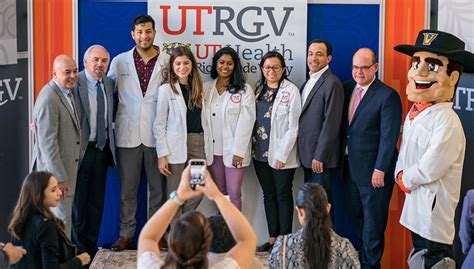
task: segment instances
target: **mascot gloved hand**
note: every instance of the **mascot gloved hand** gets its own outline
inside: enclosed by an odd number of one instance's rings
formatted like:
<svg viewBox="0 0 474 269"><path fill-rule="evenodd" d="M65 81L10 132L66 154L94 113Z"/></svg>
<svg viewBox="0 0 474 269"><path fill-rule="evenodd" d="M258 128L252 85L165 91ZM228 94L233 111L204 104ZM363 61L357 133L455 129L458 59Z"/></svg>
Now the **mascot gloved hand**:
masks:
<svg viewBox="0 0 474 269"><path fill-rule="evenodd" d="M395 172L395 181L406 194L400 223L411 231L414 248L410 254L408 262L411 269L434 268L438 269L455 268L453 257L452 246L455 234L454 216L460 194L462 173L466 143L463 128L459 118L452 108L456 88L462 72L474 72L474 55L465 50L465 43L454 35L442 31L422 30L418 35L415 45L397 45L394 50L411 56L411 67L408 72L408 83L406 90L407 98L414 103L405 120L403 129L402 142Z"/></svg>

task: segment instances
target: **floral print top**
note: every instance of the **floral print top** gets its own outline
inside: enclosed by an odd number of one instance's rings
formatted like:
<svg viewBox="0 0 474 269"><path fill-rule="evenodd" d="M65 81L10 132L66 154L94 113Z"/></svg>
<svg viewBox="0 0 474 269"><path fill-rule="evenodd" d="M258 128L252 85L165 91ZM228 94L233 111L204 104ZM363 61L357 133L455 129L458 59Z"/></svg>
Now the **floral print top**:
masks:
<svg viewBox="0 0 474 269"><path fill-rule="evenodd" d="M263 162L268 162L268 158L269 142L271 127L271 118L273 102L277 93L278 88L271 88L266 85L263 88L256 101L256 121L254 127L252 139L252 156L255 160Z"/></svg>

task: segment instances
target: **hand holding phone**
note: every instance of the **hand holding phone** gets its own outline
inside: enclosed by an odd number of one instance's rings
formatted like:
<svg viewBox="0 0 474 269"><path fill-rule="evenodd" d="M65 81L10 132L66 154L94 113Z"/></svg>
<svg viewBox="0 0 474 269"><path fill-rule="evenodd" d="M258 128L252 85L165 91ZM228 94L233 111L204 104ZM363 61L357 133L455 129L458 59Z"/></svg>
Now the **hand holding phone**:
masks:
<svg viewBox="0 0 474 269"><path fill-rule="evenodd" d="M194 191L196 187L198 185L204 185L204 173L206 169L206 161L203 159L192 159L189 161L190 165L190 186Z"/></svg>

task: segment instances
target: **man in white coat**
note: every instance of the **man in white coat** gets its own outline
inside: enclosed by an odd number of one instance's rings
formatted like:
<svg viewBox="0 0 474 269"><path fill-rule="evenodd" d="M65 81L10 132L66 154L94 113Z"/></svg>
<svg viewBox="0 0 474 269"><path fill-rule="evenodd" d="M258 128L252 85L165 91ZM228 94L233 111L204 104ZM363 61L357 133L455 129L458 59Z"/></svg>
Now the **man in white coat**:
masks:
<svg viewBox="0 0 474 269"><path fill-rule="evenodd" d="M116 150L121 186L120 225L120 237L112 246L113 250L120 251L130 247L131 239L135 231L136 225L135 215L137 204L137 192L142 169L144 166L148 183L149 194L148 207L148 215L151 216L160 207L163 200L165 177L159 173L157 163L156 144L153 132L153 123L156 112L157 90L167 76L169 59L169 55L153 44L156 32L154 19L148 15L139 15L133 20L131 35L136 44L134 48L117 56L112 60L108 76L115 79L118 90L119 102L115 121L116 141Z"/></svg>
<svg viewBox="0 0 474 269"><path fill-rule="evenodd" d="M394 50L412 56L411 67L408 72L408 84L406 90L409 100L415 102L405 120L402 143L395 171L396 181L406 195L400 223L412 232L413 249L408 260L410 268L455 268L453 257L452 246L455 234L454 214L459 200L465 149L465 138L463 128L459 118L452 108L455 89L463 71L474 72L474 55L464 50L465 46L463 41L451 34L439 31L422 30L418 35L415 45L397 45Z"/></svg>

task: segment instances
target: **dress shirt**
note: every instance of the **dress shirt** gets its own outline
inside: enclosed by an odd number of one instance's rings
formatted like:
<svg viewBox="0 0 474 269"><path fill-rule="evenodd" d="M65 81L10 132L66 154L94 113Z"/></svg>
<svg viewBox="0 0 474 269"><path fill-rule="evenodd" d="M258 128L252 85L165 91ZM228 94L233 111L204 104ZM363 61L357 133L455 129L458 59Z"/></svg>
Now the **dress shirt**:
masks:
<svg viewBox="0 0 474 269"><path fill-rule="evenodd" d="M62 93L65 97L67 101L70 106L70 107L74 113L78 113L75 110L74 105L73 107L72 101L68 95L72 91L69 89L63 88L57 81L53 79L54 82L58 87Z"/></svg>
<svg viewBox="0 0 474 269"><path fill-rule="evenodd" d="M361 101L369 88L373 82L374 82L376 77L374 76L373 80L367 85L363 86L361 86L357 84L356 85L354 88L354 89L358 89L356 88L361 87L363 89L361 97ZM354 90L351 95L350 103L349 104L349 108L352 108L352 106L354 102L356 94L357 94L355 90ZM350 115L351 111L348 111L348 116Z"/></svg>
<svg viewBox="0 0 474 269"><path fill-rule="evenodd" d="M302 92L302 105L303 107L309 94L314 86L321 76L329 67L328 64L327 66L315 73L310 72L309 74L310 78L306 84Z"/></svg>
<svg viewBox="0 0 474 269"><path fill-rule="evenodd" d="M97 85L96 87L97 81L86 70L85 74L87 79L87 85L89 101L90 117L89 119L90 131L89 141L93 142L96 141L97 129ZM105 94L103 81L100 81L103 95L105 108L104 111L105 128L107 133L107 103L107 99Z"/></svg>

